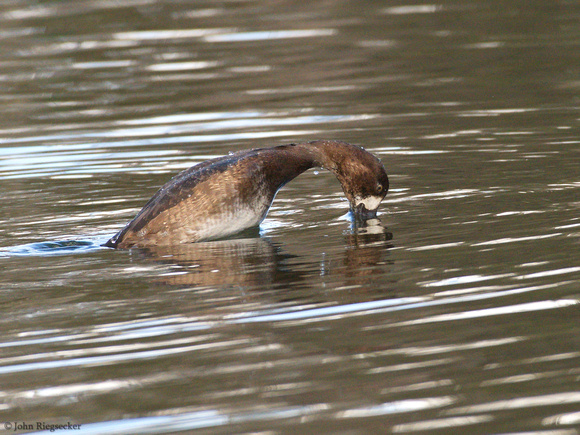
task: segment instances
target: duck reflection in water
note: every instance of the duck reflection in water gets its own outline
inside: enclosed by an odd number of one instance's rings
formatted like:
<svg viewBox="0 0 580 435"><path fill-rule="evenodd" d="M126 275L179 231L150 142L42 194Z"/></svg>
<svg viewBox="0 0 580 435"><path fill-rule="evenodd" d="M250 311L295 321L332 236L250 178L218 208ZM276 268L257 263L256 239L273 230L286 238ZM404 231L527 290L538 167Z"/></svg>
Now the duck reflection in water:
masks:
<svg viewBox="0 0 580 435"><path fill-rule="evenodd" d="M370 219L364 222L360 222L354 221L350 231L346 234L347 248L344 259L345 271L344 270L345 277L352 278L358 278L372 276L378 273L383 273L382 268L375 267L384 264L392 264L392 260L387 259L389 249L393 247L391 241L394 235L382 225L379 219Z"/></svg>
<svg viewBox="0 0 580 435"><path fill-rule="evenodd" d="M164 245L133 249L132 253L146 260L178 267L169 274L155 277L158 284L173 286L225 287L242 288L268 286L280 286L285 289L298 282L311 282L313 277L330 275L341 280L370 277L384 272L384 265L390 262L388 258L393 235L375 219L366 224L353 225L345 234L346 249L319 266L317 271L304 270L303 253L293 254L281 244L259 235L257 229L245 232L238 237L225 240L173 245Z"/></svg>
<svg viewBox="0 0 580 435"><path fill-rule="evenodd" d="M282 253L280 248L266 239L260 237L257 231L245 232L239 237L223 240L185 244L152 246L145 248L134 249L132 252L147 260L180 267L168 275L163 275L156 278L156 282L173 286L239 286L243 287L272 282L276 280L279 265L289 256ZM255 232L255 237L248 238L251 234Z"/></svg>

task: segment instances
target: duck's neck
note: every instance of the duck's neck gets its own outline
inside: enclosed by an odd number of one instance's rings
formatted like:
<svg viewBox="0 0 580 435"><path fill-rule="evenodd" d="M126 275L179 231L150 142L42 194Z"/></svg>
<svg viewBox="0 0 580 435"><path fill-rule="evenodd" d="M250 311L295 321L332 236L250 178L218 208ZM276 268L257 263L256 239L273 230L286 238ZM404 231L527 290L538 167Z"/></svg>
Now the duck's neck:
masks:
<svg viewBox="0 0 580 435"><path fill-rule="evenodd" d="M344 149L341 155L341 148L354 146L340 142L330 141L317 141L315 142L286 145L269 149L266 157L270 162L270 166L273 171L272 177L279 180L280 187L293 179L305 171L314 167L320 167L328 170L332 172L342 181L341 163L344 158Z"/></svg>
<svg viewBox="0 0 580 435"><path fill-rule="evenodd" d="M332 172L336 175L342 162L349 150L345 148L356 148L352 145L335 141L317 141L308 143L298 144L297 147L300 153L303 153L311 159L313 167L320 167L328 170Z"/></svg>

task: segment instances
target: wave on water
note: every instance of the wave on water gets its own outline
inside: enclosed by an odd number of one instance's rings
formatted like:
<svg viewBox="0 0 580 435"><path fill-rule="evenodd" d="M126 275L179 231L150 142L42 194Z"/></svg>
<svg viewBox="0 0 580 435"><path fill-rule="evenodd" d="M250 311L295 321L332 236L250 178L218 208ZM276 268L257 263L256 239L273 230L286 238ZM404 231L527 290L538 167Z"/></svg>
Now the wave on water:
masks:
<svg viewBox="0 0 580 435"><path fill-rule="evenodd" d="M92 239L76 240L48 241L19 245L8 247L0 248L0 258L20 256L42 256L65 255L76 253L80 253L93 252L97 250L103 249L102 244L107 240L101 236Z"/></svg>

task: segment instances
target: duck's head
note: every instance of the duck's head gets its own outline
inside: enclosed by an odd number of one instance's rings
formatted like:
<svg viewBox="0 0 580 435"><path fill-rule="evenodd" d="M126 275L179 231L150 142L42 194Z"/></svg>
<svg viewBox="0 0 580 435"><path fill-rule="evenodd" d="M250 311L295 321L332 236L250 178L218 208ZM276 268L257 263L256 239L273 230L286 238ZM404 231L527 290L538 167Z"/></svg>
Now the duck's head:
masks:
<svg viewBox="0 0 580 435"><path fill-rule="evenodd" d="M334 172L341 184L344 192L350 203L350 208L357 220L365 220L375 218L379 206L389 190L389 180L382 162L372 154L358 146L336 141L328 141L323 144L328 158L332 163L326 167Z"/></svg>
<svg viewBox="0 0 580 435"><path fill-rule="evenodd" d="M349 202L351 210L357 220L365 221L366 220L376 218L378 208L381 202L385 197L389 188L389 180L385 170L381 162L373 156L374 161L369 165L364 165L364 169L360 167L353 175L350 179L343 184L343 188Z"/></svg>

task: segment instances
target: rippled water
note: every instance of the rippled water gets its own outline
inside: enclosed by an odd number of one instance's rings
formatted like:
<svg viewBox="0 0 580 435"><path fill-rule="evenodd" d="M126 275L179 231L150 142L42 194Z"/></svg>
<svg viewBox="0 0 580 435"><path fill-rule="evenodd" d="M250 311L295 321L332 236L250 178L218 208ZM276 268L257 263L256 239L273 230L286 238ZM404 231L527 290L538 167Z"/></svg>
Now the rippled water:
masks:
<svg viewBox="0 0 580 435"><path fill-rule="evenodd" d="M14 0L0 6L0 269L0 417L20 433L38 431L37 422L81 424L82 433L464 433L579 435L580 431L580 309L580 164L578 123L580 16L577 1L396 3L392 2L278 2L60 1L34 2ZM157 188L177 172L203 160L237 150L327 137L360 144L383 159L393 186L381 209L382 226L352 229L338 182L328 172L309 171L282 189L261 229L232 239L147 251L116 251L98 247L133 217Z"/></svg>

